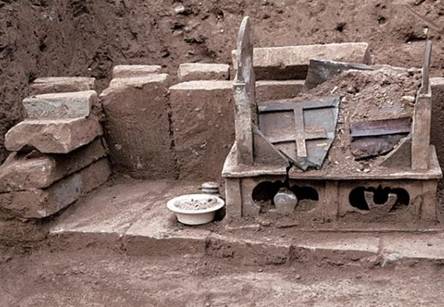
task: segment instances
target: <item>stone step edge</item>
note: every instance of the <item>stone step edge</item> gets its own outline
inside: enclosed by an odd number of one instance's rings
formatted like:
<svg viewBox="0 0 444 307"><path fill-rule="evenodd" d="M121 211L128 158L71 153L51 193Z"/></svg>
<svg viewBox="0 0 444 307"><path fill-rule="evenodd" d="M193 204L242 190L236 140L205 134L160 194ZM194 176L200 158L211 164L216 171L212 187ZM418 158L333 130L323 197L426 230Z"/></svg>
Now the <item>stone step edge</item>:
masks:
<svg viewBox="0 0 444 307"><path fill-rule="evenodd" d="M382 247L379 238L378 251L353 249L347 250L330 248L312 247L306 243L274 243L262 241L243 239L211 233L205 230L203 236L175 236L155 237L112 232L90 232L70 230L69 231L61 230L54 231L50 230L48 238L53 241L65 242L64 246L72 249L86 248L92 246L119 251L132 256L166 256L189 255L207 256L237 262L243 265L290 265L294 263L318 263L337 266L359 265L365 267L383 267L389 264L411 265L419 262L434 263L440 264L444 263L444 257L425 257L401 256L395 251L386 251L386 247Z"/></svg>

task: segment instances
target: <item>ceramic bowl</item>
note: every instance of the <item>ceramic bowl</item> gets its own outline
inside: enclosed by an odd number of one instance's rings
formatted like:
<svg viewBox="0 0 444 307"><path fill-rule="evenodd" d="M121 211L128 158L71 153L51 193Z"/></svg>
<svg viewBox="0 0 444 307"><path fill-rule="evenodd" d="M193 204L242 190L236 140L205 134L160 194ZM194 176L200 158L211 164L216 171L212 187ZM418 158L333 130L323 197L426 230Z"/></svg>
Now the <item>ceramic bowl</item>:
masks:
<svg viewBox="0 0 444 307"><path fill-rule="evenodd" d="M179 196L168 201L167 206L168 209L176 214L178 221L184 224L189 225L200 225L208 223L213 221L215 216L215 212L223 207L225 204L224 200L217 196L208 194L188 194ZM214 198L215 202L210 208L198 208L188 209L177 207L182 203L191 202L192 200L197 201L207 201Z"/></svg>

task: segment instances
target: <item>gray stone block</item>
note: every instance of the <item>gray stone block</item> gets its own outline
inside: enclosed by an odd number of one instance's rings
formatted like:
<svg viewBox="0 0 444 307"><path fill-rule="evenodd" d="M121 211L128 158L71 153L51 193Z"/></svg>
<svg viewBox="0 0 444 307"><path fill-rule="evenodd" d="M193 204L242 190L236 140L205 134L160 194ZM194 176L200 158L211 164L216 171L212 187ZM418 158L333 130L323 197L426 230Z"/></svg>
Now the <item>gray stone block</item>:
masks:
<svg viewBox="0 0 444 307"><path fill-rule="evenodd" d="M95 91L81 91L79 92L54 93L31 96L24 99L23 104L27 114L27 118L32 119L63 119L87 117L89 116L94 105L97 105L97 95Z"/></svg>

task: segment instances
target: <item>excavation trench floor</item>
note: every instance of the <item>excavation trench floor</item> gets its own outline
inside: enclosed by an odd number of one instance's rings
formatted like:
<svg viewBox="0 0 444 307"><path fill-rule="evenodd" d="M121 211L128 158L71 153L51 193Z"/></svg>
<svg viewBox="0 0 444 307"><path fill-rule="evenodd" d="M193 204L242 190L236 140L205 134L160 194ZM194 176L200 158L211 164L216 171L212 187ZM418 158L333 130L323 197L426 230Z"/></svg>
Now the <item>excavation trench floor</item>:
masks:
<svg viewBox="0 0 444 307"><path fill-rule="evenodd" d="M100 188L70 208L60 216L50 230L50 237L55 240L67 240L73 245L101 244L107 248L117 246L131 254L148 256L165 255L202 254L223 258L227 258L244 265L271 264L282 264L297 261L323 260L327 259L345 264L356 262L385 264L390 262L412 260L444 261L444 234L438 226L425 228L415 232L403 232L395 227L379 227L374 231L366 231L357 227L352 231L346 227L321 226L316 228L299 227L288 222L274 225L262 224L256 222L228 223L224 220L198 227L187 227L177 222L173 214L166 209L166 201L180 194L198 192L199 183L172 181L142 181L120 178L114 182Z"/></svg>
<svg viewBox="0 0 444 307"><path fill-rule="evenodd" d="M55 251L46 249L35 251L30 255L16 256L5 260L0 258L0 306L166 306L188 306L192 307L209 306L381 306L443 306L444 300L441 289L444 287L443 266L439 265L428 266L371 268L350 267L291 265L257 267L233 265L224 260L205 257L143 257L109 252L102 249L91 248L74 251Z"/></svg>
<svg viewBox="0 0 444 307"><path fill-rule="evenodd" d="M265 226L251 222L226 224L225 220L199 227L186 227L178 223L165 206L167 200L179 194L195 192L199 184L167 181L139 181L120 179L98 189L64 212L53 224L48 239L35 245L8 248L0 246L0 306L269 306L443 306L444 268L444 235L436 229L416 233L393 231L374 232L326 231L313 231L287 225Z"/></svg>

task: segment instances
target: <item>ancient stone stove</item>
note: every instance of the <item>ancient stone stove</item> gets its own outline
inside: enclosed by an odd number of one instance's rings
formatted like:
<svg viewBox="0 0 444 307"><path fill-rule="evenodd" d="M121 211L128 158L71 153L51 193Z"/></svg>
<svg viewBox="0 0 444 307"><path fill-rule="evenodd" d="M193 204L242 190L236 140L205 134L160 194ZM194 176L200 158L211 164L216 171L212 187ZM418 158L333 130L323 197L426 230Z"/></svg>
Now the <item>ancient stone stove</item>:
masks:
<svg viewBox="0 0 444 307"><path fill-rule="evenodd" d="M247 16L241 23L235 56L236 74L233 87L235 104L235 142L225 161L223 175L225 180L227 215L231 217L256 217L263 214L278 218L283 215L302 221L314 220L329 221L399 222L403 225L425 221L437 221L437 184L442 175L434 147L430 143L431 107L431 88L429 82L429 69L431 53L431 41L426 42L423 70L380 67L346 63L324 63L325 67L348 69L370 73L379 69L390 69L416 80L418 85L410 97L403 97L402 108L398 109L399 101L370 104L368 100L358 101L359 108L345 101L343 96L335 94L335 88L327 95L302 96L291 99L262 102L258 104L255 98L255 75L253 67L253 48L251 26ZM365 113L358 116L351 115L351 111L358 112L364 106ZM312 60L313 67L323 61ZM317 70L319 75L328 75L325 71ZM316 93L317 86L309 92ZM309 68L308 77L313 75Z"/></svg>

